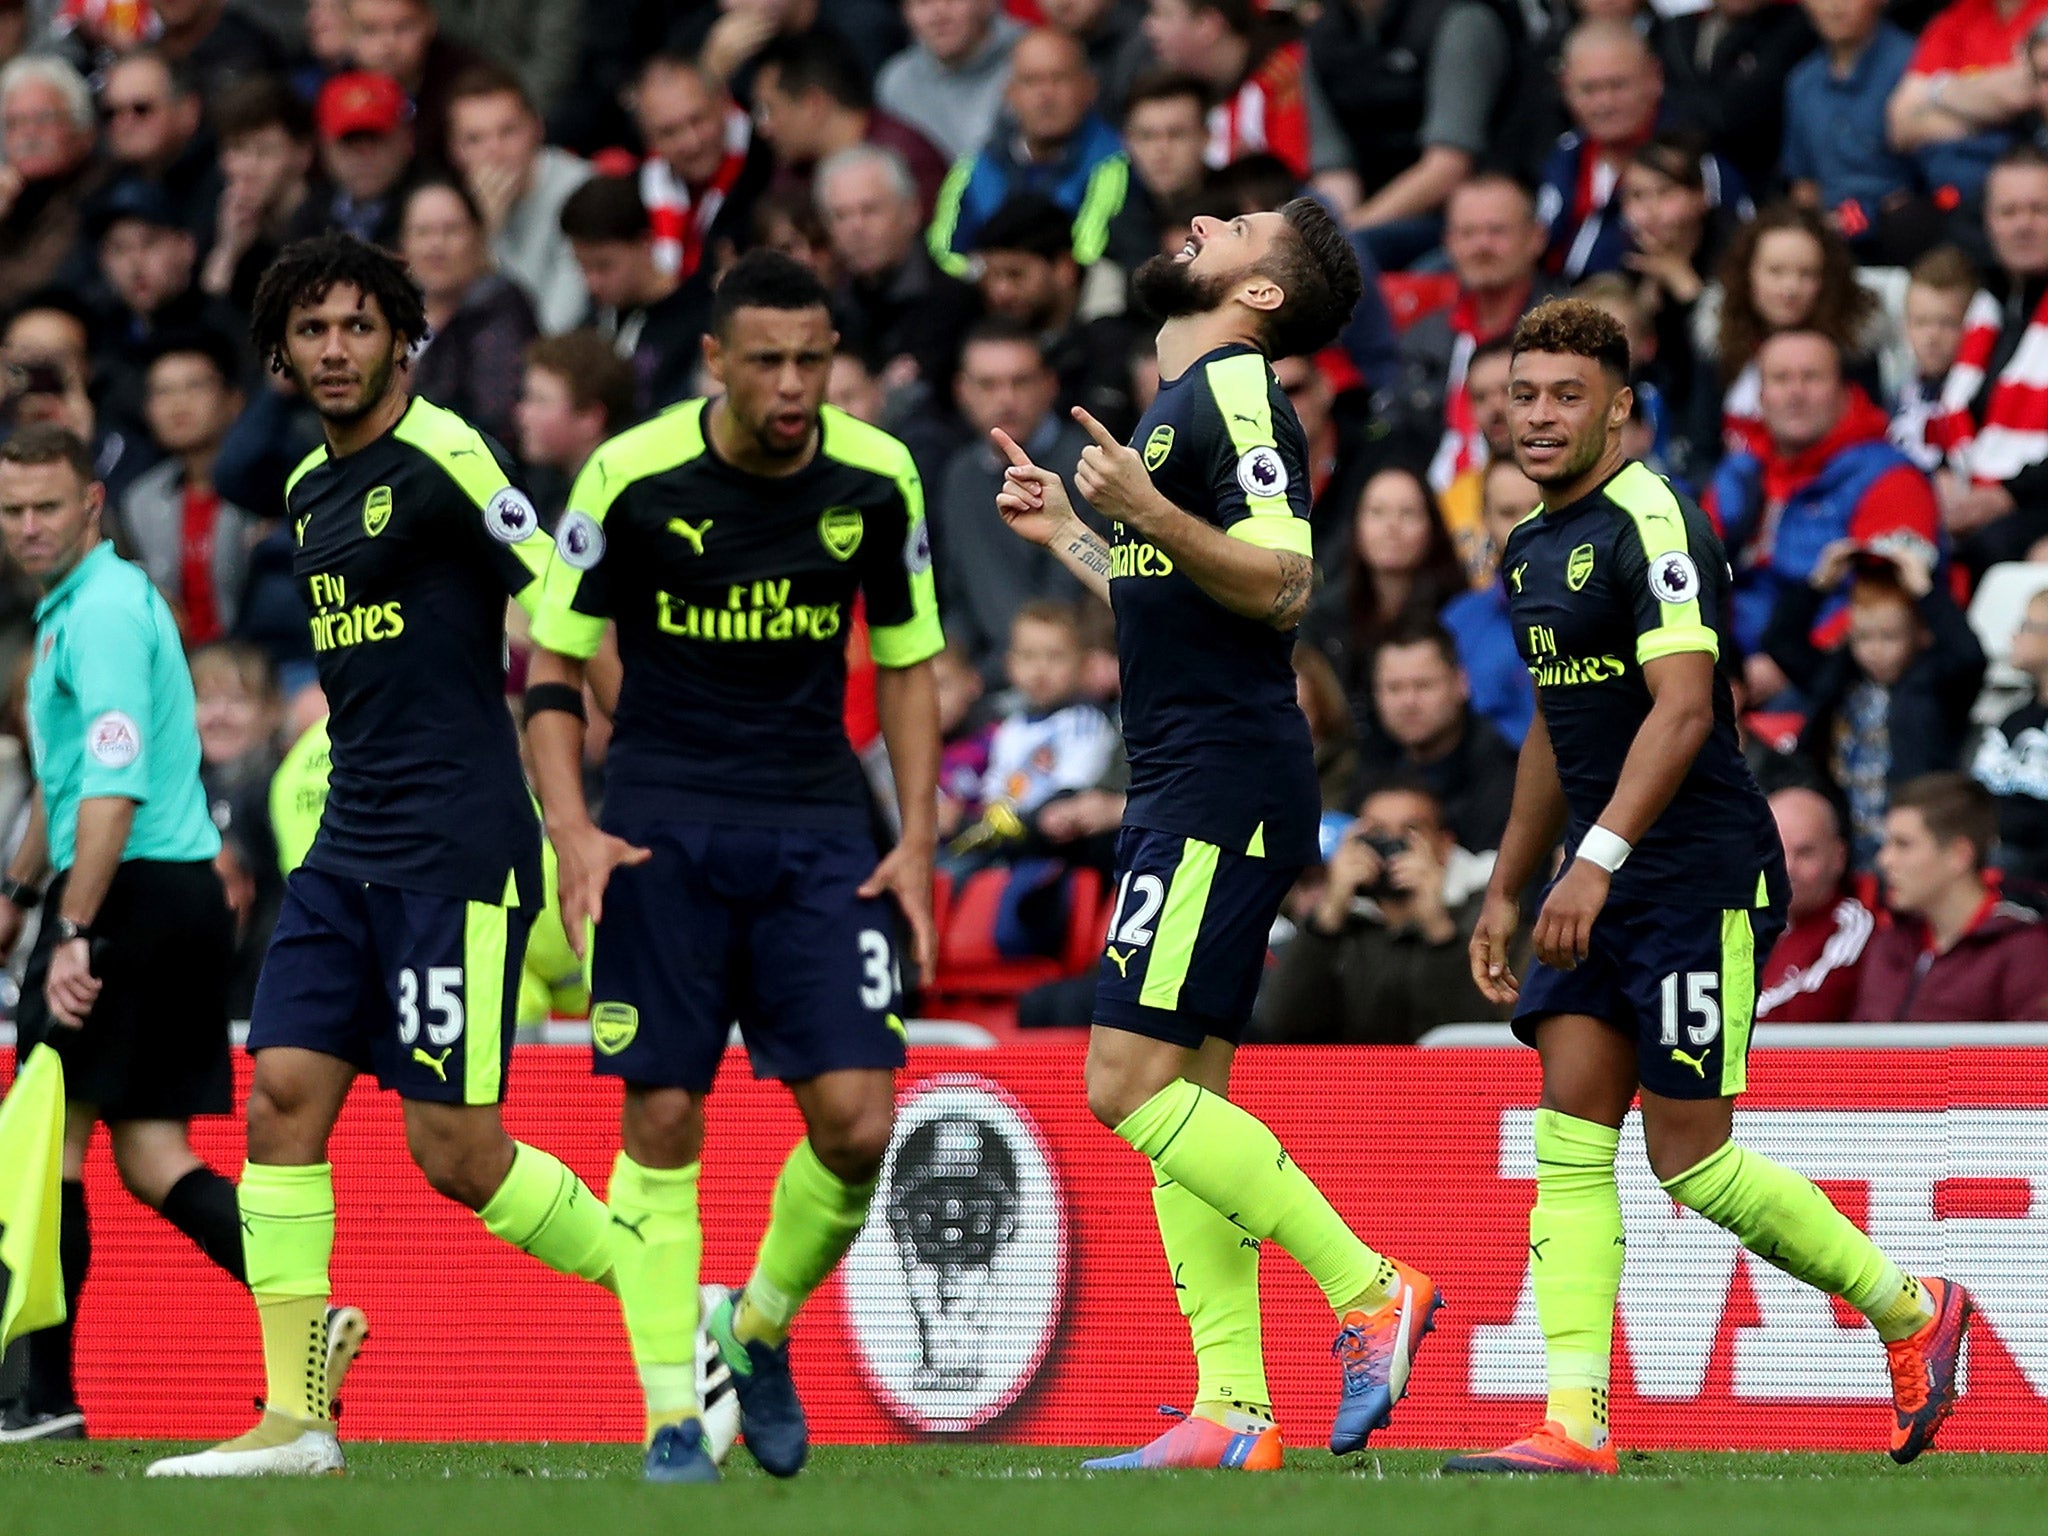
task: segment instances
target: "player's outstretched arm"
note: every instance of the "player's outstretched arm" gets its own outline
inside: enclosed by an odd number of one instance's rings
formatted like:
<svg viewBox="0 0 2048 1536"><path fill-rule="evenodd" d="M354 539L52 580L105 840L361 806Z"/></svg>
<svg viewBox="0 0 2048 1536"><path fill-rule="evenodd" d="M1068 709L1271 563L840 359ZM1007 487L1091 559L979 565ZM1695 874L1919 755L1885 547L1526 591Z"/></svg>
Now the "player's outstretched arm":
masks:
<svg viewBox="0 0 2048 1536"><path fill-rule="evenodd" d="M1008 461L1004 484L995 501L1006 524L1020 536L1049 550L1100 600L1108 604L1111 563L1108 546L1075 513L1059 475L1034 464L1022 447L1000 428L992 428L990 437Z"/></svg>
<svg viewBox="0 0 2048 1536"><path fill-rule="evenodd" d="M1594 825L1631 846L1645 834L1673 799L1714 724L1714 655L1704 651L1682 651L1643 662L1643 676L1654 703L1630 746L1613 793ZM1535 952L1545 963L1568 969L1588 953L1592 926L1607 897L1612 873L1588 857L1575 857L1545 903L1534 930Z"/></svg>
<svg viewBox="0 0 2048 1536"><path fill-rule="evenodd" d="M582 764L586 723L581 714L562 708L528 709L528 742L547 835L557 852L559 897L564 930L576 955L584 955L589 925L601 920L603 896L611 871L620 865L644 863L652 854L604 832L593 823L583 791ZM572 689L580 701L584 690L585 662L536 645L529 664L528 698L535 701L551 689Z"/></svg>
<svg viewBox="0 0 2048 1536"><path fill-rule="evenodd" d="M1496 1005L1512 1004L1520 986L1509 967L1509 957L1519 926L1519 895L1536 875L1538 863L1556 843L1564 825L1566 804L1546 723L1539 708L1520 752L1509 817L1469 950L1473 979L1483 996Z"/></svg>
<svg viewBox="0 0 2048 1536"><path fill-rule="evenodd" d="M1098 512L1122 523L1161 550L1215 601L1236 613L1285 632L1298 626L1315 591L1315 562L1306 554L1265 548L1239 538L1175 506L1157 490L1137 451L1121 443L1085 410L1076 407L1071 414L1093 440L1076 467L1076 487Z"/></svg>
<svg viewBox="0 0 2048 1536"><path fill-rule="evenodd" d="M893 893L911 929L916 973L921 984L930 982L936 959L936 932L932 909L933 866L935 858L937 783L941 743L936 675L930 659L905 668L877 667L875 683L877 716L897 793L902 823L901 837L859 891L864 898Z"/></svg>

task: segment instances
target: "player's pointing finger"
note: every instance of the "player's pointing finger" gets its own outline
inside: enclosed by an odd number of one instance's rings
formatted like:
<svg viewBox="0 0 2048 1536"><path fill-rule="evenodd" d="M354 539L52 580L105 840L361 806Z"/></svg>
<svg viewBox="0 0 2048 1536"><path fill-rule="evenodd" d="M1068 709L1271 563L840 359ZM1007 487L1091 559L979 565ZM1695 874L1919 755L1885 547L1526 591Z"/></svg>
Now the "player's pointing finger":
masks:
<svg viewBox="0 0 2048 1536"><path fill-rule="evenodd" d="M1105 449L1113 451L1125 446L1082 406L1073 406L1070 413L1073 419L1086 431L1096 444Z"/></svg>
<svg viewBox="0 0 2048 1536"><path fill-rule="evenodd" d="M994 427L989 430L993 439L1001 452L1006 456L1010 464L1019 467L1032 467L1033 463L1026 451L1019 445L1000 427Z"/></svg>

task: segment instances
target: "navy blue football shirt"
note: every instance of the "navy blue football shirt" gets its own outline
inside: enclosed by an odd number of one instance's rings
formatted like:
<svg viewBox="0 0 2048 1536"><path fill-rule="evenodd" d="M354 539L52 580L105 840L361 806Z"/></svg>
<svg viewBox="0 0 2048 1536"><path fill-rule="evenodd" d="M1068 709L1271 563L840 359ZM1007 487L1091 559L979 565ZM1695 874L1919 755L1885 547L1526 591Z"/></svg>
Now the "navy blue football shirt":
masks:
<svg viewBox="0 0 2048 1536"><path fill-rule="evenodd" d="M1230 611L1208 595L1164 552L1117 523L1113 529L1111 587L1121 665L1123 726L1132 777L1123 824L1190 837L1233 851L1304 864L1316 861L1320 796L1308 726L1299 707L1292 663L1293 635ZM1159 492L1182 510L1256 546L1308 556L1311 552L1309 476L1304 432L1262 353L1235 344L1208 353L1162 388L1131 438Z"/></svg>

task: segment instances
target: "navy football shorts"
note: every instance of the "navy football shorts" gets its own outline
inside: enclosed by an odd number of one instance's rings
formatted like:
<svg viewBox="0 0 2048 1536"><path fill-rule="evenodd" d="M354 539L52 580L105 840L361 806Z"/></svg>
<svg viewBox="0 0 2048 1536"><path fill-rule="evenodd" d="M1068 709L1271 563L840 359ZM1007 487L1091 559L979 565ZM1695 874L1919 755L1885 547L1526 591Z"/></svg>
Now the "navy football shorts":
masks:
<svg viewBox="0 0 2048 1536"><path fill-rule="evenodd" d="M1301 873L1301 866L1228 851L1201 840L1128 826L1118 833L1116 899L1097 984L1093 1022L1196 1049L1212 1036L1238 1042L1249 1020L1266 960L1270 931L1284 898Z"/></svg>
<svg viewBox="0 0 2048 1536"><path fill-rule="evenodd" d="M906 1058L894 904L888 897L862 898L856 893L880 860L873 839L862 833L745 827L682 820L606 828L654 855L643 864L613 870L589 957L595 1072L647 1086L709 1091L735 1021L740 1026L755 1076L795 1083L840 1070L901 1068Z"/></svg>
<svg viewBox="0 0 2048 1536"><path fill-rule="evenodd" d="M1722 910L1674 907L1628 900L1610 900L1593 924L1589 955L1573 970L1561 971L1534 960L1522 984L1512 1026L1519 1040L1534 1045L1536 1024L1555 1014L1586 1014L1636 1037L1639 1084L1651 1092L1675 1099L1708 1099L1737 1095L1746 1085L1746 1060L1763 966L1784 924L1782 908L1770 907Z"/></svg>
<svg viewBox="0 0 2048 1536"><path fill-rule="evenodd" d="M533 911L371 884L303 867L291 873L253 1002L248 1048L297 1047L335 1056L375 1075L380 1084L408 1099L470 1106L502 1102L515 1027L521 968Z"/></svg>

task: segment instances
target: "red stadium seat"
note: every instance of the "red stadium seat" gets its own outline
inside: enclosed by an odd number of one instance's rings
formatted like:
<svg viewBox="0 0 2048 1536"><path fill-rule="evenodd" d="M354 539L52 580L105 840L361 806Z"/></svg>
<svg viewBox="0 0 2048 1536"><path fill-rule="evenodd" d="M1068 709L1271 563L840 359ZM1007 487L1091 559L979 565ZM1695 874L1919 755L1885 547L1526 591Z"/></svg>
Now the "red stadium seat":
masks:
<svg viewBox="0 0 2048 1536"><path fill-rule="evenodd" d="M1805 723L1805 714L1795 710L1763 711L1750 711L1743 719L1743 727L1751 737L1763 741L1774 753L1788 753L1796 749Z"/></svg>
<svg viewBox="0 0 2048 1536"><path fill-rule="evenodd" d="M1379 283L1396 332L1403 331L1425 316L1450 307L1456 301L1457 279L1450 273L1381 273Z"/></svg>
<svg viewBox="0 0 2048 1536"><path fill-rule="evenodd" d="M1065 950L1059 959L1038 956L1008 957L1001 954L995 940L996 923L1011 872L997 867L976 872L957 885L941 875L935 893L935 916L938 920L939 950L933 998L1014 998L1043 983L1085 971L1096 962L1109 918L1101 875L1090 868L1071 871L1065 882L1069 916Z"/></svg>

